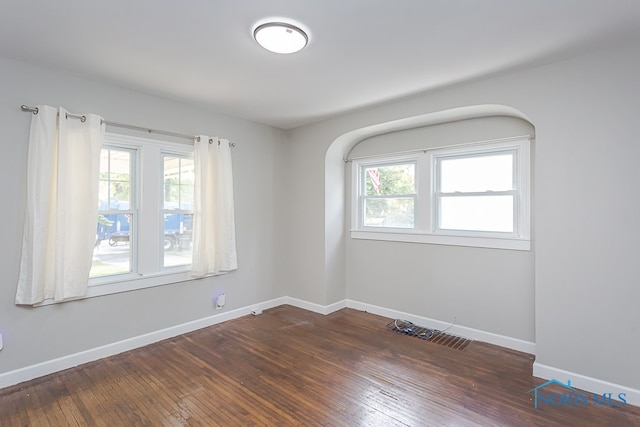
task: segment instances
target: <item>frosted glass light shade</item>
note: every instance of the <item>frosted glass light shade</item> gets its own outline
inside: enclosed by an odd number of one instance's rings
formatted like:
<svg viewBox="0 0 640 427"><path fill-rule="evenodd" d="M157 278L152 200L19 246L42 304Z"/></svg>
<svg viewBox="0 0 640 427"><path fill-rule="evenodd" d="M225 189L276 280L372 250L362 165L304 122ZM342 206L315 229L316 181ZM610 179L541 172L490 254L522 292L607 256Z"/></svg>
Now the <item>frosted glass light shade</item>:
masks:
<svg viewBox="0 0 640 427"><path fill-rule="evenodd" d="M308 42L308 36L302 29L290 24L273 22L264 24L257 27L254 31L254 39L264 48L275 53L286 54L298 52L306 46Z"/></svg>

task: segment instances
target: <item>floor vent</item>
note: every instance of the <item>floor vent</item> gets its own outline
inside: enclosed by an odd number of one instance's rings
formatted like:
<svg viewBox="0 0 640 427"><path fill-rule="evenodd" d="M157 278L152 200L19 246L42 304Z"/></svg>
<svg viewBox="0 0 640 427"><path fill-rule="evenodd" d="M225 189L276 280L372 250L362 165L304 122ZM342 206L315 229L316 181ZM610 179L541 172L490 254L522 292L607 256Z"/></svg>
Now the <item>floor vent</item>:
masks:
<svg viewBox="0 0 640 427"><path fill-rule="evenodd" d="M430 329L415 325L409 321L396 319L391 321L386 325L388 329L394 332L415 337L454 349L459 350L463 350L472 340L460 337L446 333L446 332L433 329Z"/></svg>

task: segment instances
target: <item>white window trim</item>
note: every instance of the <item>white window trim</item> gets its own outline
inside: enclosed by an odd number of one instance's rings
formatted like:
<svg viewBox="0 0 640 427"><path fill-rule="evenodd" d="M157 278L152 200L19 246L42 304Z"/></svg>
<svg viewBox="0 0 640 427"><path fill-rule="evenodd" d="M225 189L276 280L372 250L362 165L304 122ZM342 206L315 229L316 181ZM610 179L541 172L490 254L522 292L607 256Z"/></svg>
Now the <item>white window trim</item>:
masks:
<svg viewBox="0 0 640 427"><path fill-rule="evenodd" d="M393 166L401 164L413 164L416 175L418 171L418 157L409 157L387 158L383 161L363 162L358 170L359 175L357 184L358 188L357 199L356 203L358 207L363 207L365 199L375 199L375 196L366 196L361 194L365 189L365 180L362 175L365 168L380 166ZM419 201L418 194L417 175L416 178L416 184L415 193L391 195L382 198L413 198L415 207ZM357 229L377 229L376 227L366 226L364 224L364 219L362 215L357 215L355 224L357 224ZM413 228L397 228L397 230L401 230L410 231L415 229ZM395 230L396 228L385 227L384 230Z"/></svg>
<svg viewBox="0 0 640 427"><path fill-rule="evenodd" d="M351 225L350 236L354 239L358 239L461 246L527 251L531 249L530 222L530 201L531 197L530 168L530 137L515 137L493 142L483 142L420 150L410 154L384 155L352 161L352 184ZM435 179L434 156L479 153L508 149L517 149L517 177L518 198L516 218L518 234L504 233L471 232L447 230L435 230ZM360 196L361 186L361 170L367 166L417 161L416 190L418 194L415 215L415 228L410 229L367 227L362 225Z"/></svg>
<svg viewBox="0 0 640 427"><path fill-rule="evenodd" d="M190 274L190 266L162 267L162 247L160 239L160 233L155 233L158 240L157 251L140 251L132 256L139 258L133 260L133 265L138 267L138 272L89 279L87 298L182 282L195 279ZM152 139L111 133L106 133L104 139L104 145L138 150L134 171L136 175L135 179L138 184L135 190L139 202L137 208L140 212L138 216L140 223L143 218L151 220L157 216L157 224L149 226L150 234L160 229L163 210L161 206L161 194L157 194L158 215L146 214L141 211L145 208L141 203L142 191L146 187L161 189L162 171L159 169L159 175L153 174L142 175L142 171L145 167L143 162L148 158L143 151L151 151L151 155L157 157L156 161L160 162L163 154L172 154L182 156L193 154L193 145L174 143ZM147 266L156 266L154 270L149 270ZM139 229L135 232L140 233Z"/></svg>

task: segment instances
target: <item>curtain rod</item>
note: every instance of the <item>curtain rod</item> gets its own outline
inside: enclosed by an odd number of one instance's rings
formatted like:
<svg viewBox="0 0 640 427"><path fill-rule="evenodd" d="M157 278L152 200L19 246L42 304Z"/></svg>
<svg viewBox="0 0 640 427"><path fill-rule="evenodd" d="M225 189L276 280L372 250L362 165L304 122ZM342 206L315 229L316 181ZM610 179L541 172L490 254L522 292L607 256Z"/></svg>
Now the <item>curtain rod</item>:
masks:
<svg viewBox="0 0 640 427"><path fill-rule="evenodd" d="M150 134L153 133L168 136L192 140L201 138L199 136L195 136L160 130L147 128L138 126L108 121L101 118L102 123L108 126L123 128L145 132ZM21 105L21 111L30 112L36 115L39 111L37 107L30 107L25 105ZM67 113L67 118L70 117L80 119L83 123L86 119L86 116ZM230 147L235 147L237 143L229 142Z"/></svg>

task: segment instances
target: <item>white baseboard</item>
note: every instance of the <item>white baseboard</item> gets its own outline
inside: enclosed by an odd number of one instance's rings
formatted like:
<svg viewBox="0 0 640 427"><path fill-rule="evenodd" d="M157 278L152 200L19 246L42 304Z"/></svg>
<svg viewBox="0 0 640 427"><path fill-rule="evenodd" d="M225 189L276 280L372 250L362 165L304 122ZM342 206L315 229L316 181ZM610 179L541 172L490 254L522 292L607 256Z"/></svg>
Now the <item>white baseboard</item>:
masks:
<svg viewBox="0 0 640 427"><path fill-rule="evenodd" d="M325 306L291 297L278 298L196 320L109 344L0 374L0 388L6 387L103 358L114 355L193 331L227 321L249 314L256 308L263 310L286 304L321 314L326 315L347 307L356 309L391 318L401 318L423 326L439 329L444 329L450 325L437 320L385 308L352 300L344 300ZM453 334L533 354L535 353L535 344L520 340L470 328L454 325L450 330Z"/></svg>
<svg viewBox="0 0 640 427"><path fill-rule="evenodd" d="M533 376L547 380L552 379L556 379L561 382L565 383L570 379L572 387L601 395L604 393L612 393L614 397L621 393L625 393L627 404L636 406L640 406L640 390L583 375L538 363L534 361L533 370Z"/></svg>
<svg viewBox="0 0 640 427"><path fill-rule="evenodd" d="M526 341L519 339L458 325L454 325L446 332L465 338L481 341L519 351L531 354L535 354L535 343ZM437 320L369 304L351 300L347 300L347 307L365 311L392 319L399 319L406 320L418 325L432 329L443 330L451 326L451 324Z"/></svg>
<svg viewBox="0 0 640 427"><path fill-rule="evenodd" d="M347 301L343 300L326 306L324 306L295 298L291 297L285 297L286 302L285 303L293 306L317 313L325 315L330 314L343 308L347 308Z"/></svg>
<svg viewBox="0 0 640 427"><path fill-rule="evenodd" d="M287 297L282 297L214 315L127 339L44 362L0 374L0 388L6 387L70 368L106 357L114 355L203 328L250 314L256 307L265 310L287 303Z"/></svg>
<svg viewBox="0 0 640 427"><path fill-rule="evenodd" d="M281 297L167 328L66 356L0 374L0 388L6 387L106 357L114 355L199 329L247 315L257 308L264 310L286 304L325 315L347 307L372 313L392 319L397 318L410 321L421 326L442 330L449 327L448 323L425 317L347 299L325 306L290 297ZM630 388L544 365L535 362L532 375L545 379L555 378L562 382L571 379L573 385L577 388L596 393L615 392L625 392L629 404L640 405L640 390ZM535 354L535 343L462 326L455 325L449 330L453 334L532 354Z"/></svg>
<svg viewBox="0 0 640 427"><path fill-rule="evenodd" d="M66 356L0 374L0 388L6 387L103 358L114 355L193 331L250 314L255 309L265 310L285 304L326 315L347 307L372 313L392 319L397 318L410 321L421 326L442 330L449 327L448 323L425 317L351 300L344 300L325 306L290 297L281 297L167 328ZM556 379L563 382L571 380L573 387L597 394L610 393L625 393L628 405L640 406L640 390L635 389L545 365L536 362L533 366L533 375L543 379ZM535 354L535 343L462 326L455 325L449 330L453 334L532 354Z"/></svg>

